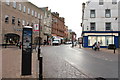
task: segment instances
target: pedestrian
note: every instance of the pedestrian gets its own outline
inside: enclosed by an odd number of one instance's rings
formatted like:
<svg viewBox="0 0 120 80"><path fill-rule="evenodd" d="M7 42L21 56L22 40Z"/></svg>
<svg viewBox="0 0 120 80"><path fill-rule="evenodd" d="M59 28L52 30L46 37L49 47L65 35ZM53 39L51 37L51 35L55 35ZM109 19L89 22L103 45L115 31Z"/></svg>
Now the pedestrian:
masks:
<svg viewBox="0 0 120 80"><path fill-rule="evenodd" d="M19 41L19 49L21 49L22 45L21 41L20 43Z"/></svg>
<svg viewBox="0 0 120 80"><path fill-rule="evenodd" d="M96 51L97 47L97 42L95 42L92 47L92 49Z"/></svg>
<svg viewBox="0 0 120 80"><path fill-rule="evenodd" d="M98 41L97 46L98 52L100 49L100 41L99 43Z"/></svg>

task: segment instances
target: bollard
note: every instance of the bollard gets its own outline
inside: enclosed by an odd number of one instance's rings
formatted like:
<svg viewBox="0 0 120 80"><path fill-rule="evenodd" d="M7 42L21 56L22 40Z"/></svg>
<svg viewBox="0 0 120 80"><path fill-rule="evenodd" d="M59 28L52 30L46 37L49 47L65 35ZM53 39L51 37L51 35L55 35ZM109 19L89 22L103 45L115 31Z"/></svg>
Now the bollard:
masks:
<svg viewBox="0 0 120 80"><path fill-rule="evenodd" d="M115 47L114 49L114 55L115 53Z"/></svg>
<svg viewBox="0 0 120 80"><path fill-rule="evenodd" d="M43 58L41 57L39 57L39 80L43 80L42 67Z"/></svg>

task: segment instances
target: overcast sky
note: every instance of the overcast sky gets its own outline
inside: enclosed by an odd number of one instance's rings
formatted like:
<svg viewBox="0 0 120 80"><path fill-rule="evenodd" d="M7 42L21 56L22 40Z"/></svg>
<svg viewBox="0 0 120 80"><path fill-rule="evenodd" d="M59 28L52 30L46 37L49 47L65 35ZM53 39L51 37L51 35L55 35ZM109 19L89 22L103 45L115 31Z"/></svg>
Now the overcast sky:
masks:
<svg viewBox="0 0 120 80"><path fill-rule="evenodd" d="M82 3L87 1L89 0L28 0L39 7L48 7L49 10L50 8L52 12L58 12L60 16L60 17L64 17L65 19L65 25L68 26L69 29L71 29L77 33L77 37L80 37L81 35L82 28L81 28L80 24L82 20L81 17L82 19L82 11L81 13L82 9Z"/></svg>

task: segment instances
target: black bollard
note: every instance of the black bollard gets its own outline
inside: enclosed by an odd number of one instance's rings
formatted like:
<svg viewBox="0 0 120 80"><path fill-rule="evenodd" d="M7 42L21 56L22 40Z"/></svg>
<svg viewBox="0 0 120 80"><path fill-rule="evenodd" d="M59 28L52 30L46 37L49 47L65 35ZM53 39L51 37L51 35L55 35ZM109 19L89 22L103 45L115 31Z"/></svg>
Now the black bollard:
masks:
<svg viewBox="0 0 120 80"><path fill-rule="evenodd" d="M114 55L115 53L115 47L114 49Z"/></svg>
<svg viewBox="0 0 120 80"><path fill-rule="evenodd" d="M43 58L41 57L39 57L39 80L43 80L42 68L42 64Z"/></svg>

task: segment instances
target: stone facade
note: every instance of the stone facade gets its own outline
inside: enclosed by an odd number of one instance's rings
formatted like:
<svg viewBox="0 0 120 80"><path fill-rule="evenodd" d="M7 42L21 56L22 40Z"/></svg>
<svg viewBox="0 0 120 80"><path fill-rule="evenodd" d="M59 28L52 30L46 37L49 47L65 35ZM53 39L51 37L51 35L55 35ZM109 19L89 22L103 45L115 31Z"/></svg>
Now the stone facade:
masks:
<svg viewBox="0 0 120 80"><path fill-rule="evenodd" d="M22 38L22 30L24 26L28 25L33 27L33 44L34 42L35 37L39 37L38 36L39 31L34 31L34 24L39 24L39 19L42 18L40 21L41 27L45 27L43 25L44 12L39 8L30 2L2 2L1 7L3 8L1 8L2 10L1 11L2 15L1 15L2 35L1 33L2 37L2 43L4 42L5 38L5 34L7 34L11 33L16 34L20 36L20 41L23 41L21 40ZM43 32L41 32L41 37L43 37Z"/></svg>

